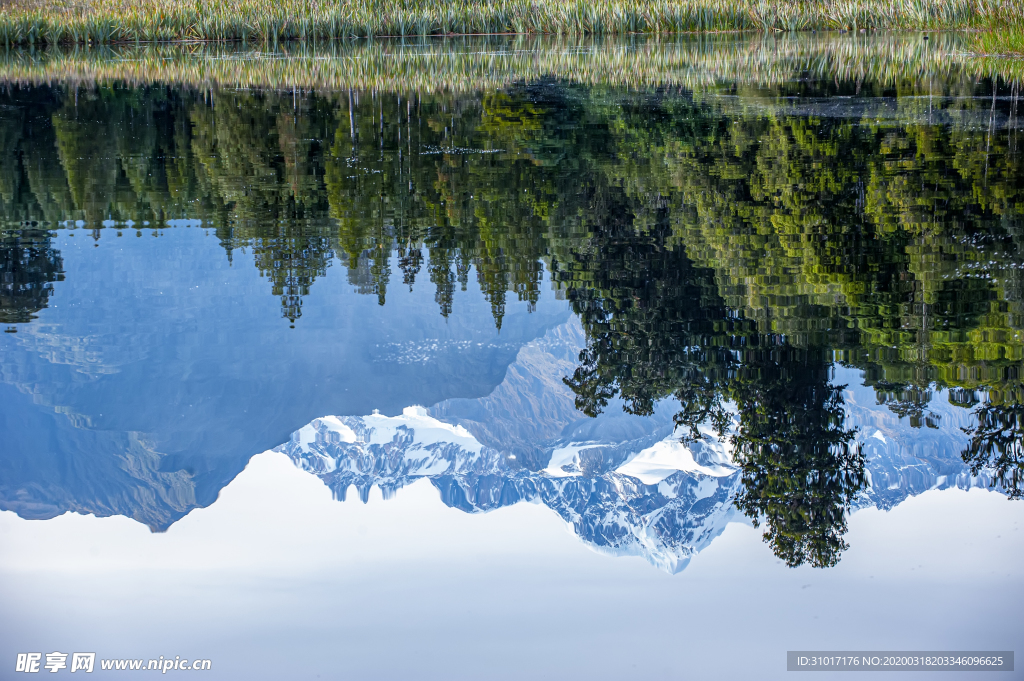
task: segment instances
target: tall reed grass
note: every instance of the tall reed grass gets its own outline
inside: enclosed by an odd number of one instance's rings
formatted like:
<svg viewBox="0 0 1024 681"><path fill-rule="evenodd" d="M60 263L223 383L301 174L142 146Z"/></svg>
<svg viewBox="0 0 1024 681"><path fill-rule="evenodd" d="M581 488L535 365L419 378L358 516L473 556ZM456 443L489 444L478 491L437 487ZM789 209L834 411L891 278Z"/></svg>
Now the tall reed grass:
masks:
<svg viewBox="0 0 1024 681"><path fill-rule="evenodd" d="M964 52L971 38L960 34L936 34L927 42L919 36L898 33L862 35L786 33L757 36L718 35L645 38L464 37L440 39L398 39L332 43L315 48L304 44L281 45L276 49L257 49L205 44L124 46L0 52L0 83L87 85L120 82L136 85L157 82L203 88L215 87L324 90L429 91L463 91L501 87L511 82L551 77L584 84L605 84L630 87L675 86L696 89L722 83L745 83L768 86L803 77L890 83L967 72L972 76L1003 75L1004 63L982 64Z"/></svg>
<svg viewBox="0 0 1024 681"><path fill-rule="evenodd" d="M974 38L973 45L975 51L983 55L1024 57L1024 23L998 27L993 30L980 33Z"/></svg>
<svg viewBox="0 0 1024 681"><path fill-rule="evenodd" d="M1024 22L1024 4L1018 0L604 0L595 3L584 0L271 0L23 0L0 11L0 45L39 45L202 40L268 43L291 40L320 41L339 38L360 37L511 33L528 34L587 35L755 30L762 31L900 29L982 29Z"/></svg>

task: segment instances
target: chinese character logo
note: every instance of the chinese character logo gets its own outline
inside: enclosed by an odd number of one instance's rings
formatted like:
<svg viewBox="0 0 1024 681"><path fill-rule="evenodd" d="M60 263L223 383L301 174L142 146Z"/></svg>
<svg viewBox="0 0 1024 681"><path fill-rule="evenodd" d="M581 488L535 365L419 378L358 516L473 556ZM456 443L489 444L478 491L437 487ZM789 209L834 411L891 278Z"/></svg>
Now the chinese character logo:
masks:
<svg viewBox="0 0 1024 681"><path fill-rule="evenodd" d="M73 653L72 660L71 672L82 671L89 672L93 672L96 653Z"/></svg>
<svg viewBox="0 0 1024 681"><path fill-rule="evenodd" d="M46 654L46 663L45 667L50 673L55 673L59 670L67 667L66 661L68 657L67 653L54 652Z"/></svg>
<svg viewBox="0 0 1024 681"><path fill-rule="evenodd" d="M35 673L39 671L42 653L17 653L16 672Z"/></svg>
<svg viewBox="0 0 1024 681"><path fill-rule="evenodd" d="M39 673L43 654L41 653L17 653L15 672ZM72 653L71 658L70 672L83 671L89 673L93 672L94 668L96 653ZM68 661L69 653L55 652L45 654L45 663L44 668L51 673L55 673L60 670L68 668Z"/></svg>

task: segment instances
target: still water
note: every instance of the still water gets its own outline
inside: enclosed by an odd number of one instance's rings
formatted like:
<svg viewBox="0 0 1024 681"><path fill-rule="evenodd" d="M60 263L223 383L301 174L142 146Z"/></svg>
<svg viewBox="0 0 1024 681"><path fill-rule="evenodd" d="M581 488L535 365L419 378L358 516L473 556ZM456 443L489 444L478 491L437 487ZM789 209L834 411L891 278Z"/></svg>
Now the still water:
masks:
<svg viewBox="0 0 1024 681"><path fill-rule="evenodd" d="M662 84L536 73L552 53L533 52L533 72L501 83L456 80L451 66L384 86L258 87L197 77L102 78L79 64L76 77L10 77L0 99L0 411L0 678L12 676L17 653L94 651L100 659L211 659L210 679L784 678L787 650L1012 650L1020 639L1024 410L1024 163L1016 82L961 70L787 69L694 83L666 75ZM479 56L493 43L445 48Z"/></svg>

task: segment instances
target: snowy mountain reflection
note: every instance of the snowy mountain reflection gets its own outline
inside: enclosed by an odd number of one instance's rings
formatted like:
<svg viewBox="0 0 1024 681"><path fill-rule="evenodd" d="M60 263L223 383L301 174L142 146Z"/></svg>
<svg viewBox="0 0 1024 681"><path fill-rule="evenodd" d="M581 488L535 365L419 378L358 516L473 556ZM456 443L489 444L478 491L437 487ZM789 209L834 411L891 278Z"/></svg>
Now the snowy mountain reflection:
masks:
<svg viewBox="0 0 1024 681"><path fill-rule="evenodd" d="M613 408L592 419L573 409L574 393L559 379L572 364L585 339L578 321L572 320L524 347L508 370L505 381L489 396L476 400L450 400L431 409L412 406L398 416L325 416L295 432L289 442L277 448L305 470L319 477L341 501L353 486L364 503L375 484L387 500L408 484L428 477L446 505L471 513L484 512L523 501L543 504L558 514L584 542L602 553L641 556L659 569L678 573L732 521L744 520L735 503L743 494L745 468L734 461L731 436L719 437L704 425L701 440L682 443L673 418L678 403L660 401L649 416L637 416ZM775 551L792 563L835 564L844 548L845 514L852 508L870 505L888 509L914 494L933 488L988 486L988 477L972 477L959 454L967 438L959 428L970 420L964 409L935 405L946 425L921 434L885 408L875 405L871 389L846 387L845 421L866 461L864 477L875 485L857 485L852 504L834 509L833 526L806 533L807 555L794 560L766 533ZM839 543L825 558L813 553L825 539ZM857 373L840 369L836 373L859 386Z"/></svg>

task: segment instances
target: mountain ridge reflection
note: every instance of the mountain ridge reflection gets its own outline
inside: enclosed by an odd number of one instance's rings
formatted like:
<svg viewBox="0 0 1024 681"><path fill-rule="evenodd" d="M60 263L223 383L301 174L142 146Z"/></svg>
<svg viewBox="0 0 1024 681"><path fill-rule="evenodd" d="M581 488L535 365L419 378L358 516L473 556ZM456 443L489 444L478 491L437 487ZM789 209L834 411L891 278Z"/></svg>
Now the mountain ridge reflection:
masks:
<svg viewBox="0 0 1024 681"><path fill-rule="evenodd" d="M744 500L750 474L734 458L732 443L703 426L703 439L680 442L670 399L659 403L644 417L616 411L593 418L569 408L575 395L558 380L585 342L582 326L575 319L524 346L494 394L478 400L453 400L431 408L407 407L399 417L383 415L324 417L295 432L289 442L273 450L289 456L295 465L320 478L338 500L344 500L352 487L365 503L373 486L378 486L385 501L416 480L429 479L446 505L472 514L525 501L549 506L591 548L613 555L638 555L665 572L678 573L731 522L759 520L761 508ZM886 509L928 489L988 487L989 476L974 476L957 454L967 437L959 428L970 419L953 405L936 407L954 428L940 430L932 441L907 448L913 429L886 409L857 401L871 396L863 387L849 391L842 420L859 435L856 445L865 451L865 475L875 486L856 489L831 510L830 526L805 530L796 537L812 543L832 542L822 557L813 545L806 556L794 561L794 548L778 536L787 531L786 520L767 519L766 543L791 564L834 565L847 547L842 539L848 510L870 506ZM521 458L528 441L510 436L522 422L532 429L534 455L525 462ZM521 418L524 404L545 404L551 419ZM857 379L856 372L840 368L834 371L848 379Z"/></svg>

